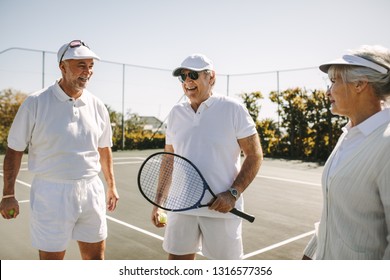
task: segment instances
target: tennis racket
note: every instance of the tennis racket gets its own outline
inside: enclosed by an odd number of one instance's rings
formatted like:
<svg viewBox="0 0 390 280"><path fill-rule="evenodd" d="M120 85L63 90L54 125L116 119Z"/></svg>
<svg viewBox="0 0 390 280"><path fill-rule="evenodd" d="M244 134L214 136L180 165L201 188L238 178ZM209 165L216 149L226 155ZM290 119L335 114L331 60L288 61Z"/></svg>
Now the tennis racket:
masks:
<svg viewBox="0 0 390 280"><path fill-rule="evenodd" d="M176 154L165 152L160 152L151 155L143 162L138 173L138 186L141 193L149 202L158 207L165 210L174 212L183 211L209 206L208 204L200 204L207 190L215 199L217 197L213 192L197 167L189 160ZM255 217L233 208L230 212L252 223Z"/></svg>

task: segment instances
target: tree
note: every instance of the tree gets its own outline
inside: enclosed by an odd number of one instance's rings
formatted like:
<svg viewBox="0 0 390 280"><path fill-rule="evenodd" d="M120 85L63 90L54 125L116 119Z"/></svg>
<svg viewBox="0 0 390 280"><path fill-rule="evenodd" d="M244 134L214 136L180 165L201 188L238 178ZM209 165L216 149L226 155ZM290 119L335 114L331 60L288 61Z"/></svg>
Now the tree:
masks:
<svg viewBox="0 0 390 280"><path fill-rule="evenodd" d="M260 139L263 150L264 155L267 156L275 156L277 155L279 140L277 134L277 125L274 120L270 118L266 118L266 119L258 121L257 120L256 126Z"/></svg>
<svg viewBox="0 0 390 280"><path fill-rule="evenodd" d="M341 128L345 123L346 119L342 117L334 116L331 112L331 103L324 90L313 90L308 101L307 116L310 127L309 135L313 142L310 158L321 161L325 161L333 149L342 131Z"/></svg>
<svg viewBox="0 0 390 280"><path fill-rule="evenodd" d="M0 121L1 119L0 126L0 152L4 152L7 146L7 138L9 130L19 108L27 96L27 95L21 92L22 91L17 91L13 89L5 89L0 92Z"/></svg>
<svg viewBox="0 0 390 280"><path fill-rule="evenodd" d="M112 139L113 143L113 147L112 148L114 151L120 149L122 140L122 126L121 122L122 118L122 114L117 112L113 110L110 106L106 105L106 107L109 113L112 130L113 135Z"/></svg>
<svg viewBox="0 0 390 280"><path fill-rule="evenodd" d="M274 102L279 102L279 114L282 119L281 128L285 129L286 133L282 139L284 140L289 147L289 155L284 155L293 158L298 158L300 159L307 155L308 151L305 146L303 141L306 137L308 133L307 110L307 104L308 96L306 91L300 88L291 88L293 89L288 89L280 93L280 97L276 92L270 92L270 100Z"/></svg>
<svg viewBox="0 0 390 280"><path fill-rule="evenodd" d="M326 95L326 92L321 90L308 91L300 88L292 88L284 91L279 94L271 91L270 96L271 101L279 104L279 113L282 119L280 126L284 132L281 138L278 152L287 157L293 159L299 159L319 161L323 161L327 159L335 145L341 133L341 127L346 119L333 116L330 110L331 106L330 102Z"/></svg>
<svg viewBox="0 0 390 280"><path fill-rule="evenodd" d="M259 120L258 119L259 113L261 109L260 100L264 98L263 97L262 93L259 91L255 92L249 93L243 93L239 95L242 99L244 104L248 110L248 111L255 123Z"/></svg>

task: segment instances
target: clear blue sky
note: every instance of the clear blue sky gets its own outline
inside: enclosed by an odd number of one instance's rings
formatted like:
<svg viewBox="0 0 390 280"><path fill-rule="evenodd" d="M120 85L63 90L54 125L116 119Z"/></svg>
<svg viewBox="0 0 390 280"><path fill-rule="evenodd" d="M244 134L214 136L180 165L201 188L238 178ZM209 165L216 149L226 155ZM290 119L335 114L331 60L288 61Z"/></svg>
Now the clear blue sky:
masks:
<svg viewBox="0 0 390 280"><path fill-rule="evenodd" d="M382 0L201 0L194 1L164 0L112 0L108 1L92 0L0 0L0 52L9 48L18 47L56 52L61 45L73 39L83 39L103 60L172 70L188 55L195 52L204 53L214 61L217 73L222 74L217 80L216 91L227 95L227 80L225 75L229 73L229 95L235 96L239 93L261 90L265 97L261 117L274 117L275 109L267 100L269 91L277 89L276 73L260 75L238 76L233 74L255 73L297 68L316 67L321 63L338 57L344 52L364 44L378 44L390 48L390 0ZM180 85L169 71L153 71L126 66L125 75L125 110L142 115L154 115L163 120L172 106L183 95ZM0 90L10 87L28 93L38 90L42 87L42 54L27 51L11 50L0 54ZM121 112L123 71L121 65L113 65L101 62L96 64L95 73L88 88L114 109ZM318 69L280 73L280 91L292 86L304 86L309 89L324 87L324 75ZM45 59L45 86L52 84L60 75L54 54L46 54Z"/></svg>

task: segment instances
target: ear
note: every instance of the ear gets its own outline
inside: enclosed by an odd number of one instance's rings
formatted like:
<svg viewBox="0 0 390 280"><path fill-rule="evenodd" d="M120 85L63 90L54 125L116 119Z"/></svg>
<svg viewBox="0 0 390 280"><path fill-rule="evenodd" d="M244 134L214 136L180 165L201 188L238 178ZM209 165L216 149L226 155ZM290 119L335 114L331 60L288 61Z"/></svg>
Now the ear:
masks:
<svg viewBox="0 0 390 280"><path fill-rule="evenodd" d="M361 80L355 83L355 88L356 92L360 93L360 92L364 91L367 87L368 85L368 81L366 80Z"/></svg>
<svg viewBox="0 0 390 280"><path fill-rule="evenodd" d="M65 70L65 65L64 61L61 61L60 65L59 63L59 68L61 72L64 72Z"/></svg>
<svg viewBox="0 0 390 280"><path fill-rule="evenodd" d="M214 85L216 80L216 76L215 71L211 71L210 76L210 82L212 86Z"/></svg>

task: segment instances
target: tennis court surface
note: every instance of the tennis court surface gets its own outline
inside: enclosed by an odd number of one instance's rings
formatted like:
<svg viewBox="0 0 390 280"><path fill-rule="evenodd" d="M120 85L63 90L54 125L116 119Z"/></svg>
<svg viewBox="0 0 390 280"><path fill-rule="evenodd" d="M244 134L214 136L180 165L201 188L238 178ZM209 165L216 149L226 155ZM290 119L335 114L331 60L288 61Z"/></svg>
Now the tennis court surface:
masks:
<svg viewBox="0 0 390 280"><path fill-rule="evenodd" d="M256 178L244 194L245 200L245 211L255 216L256 220L252 224L243 220L244 259L257 260L289 260L300 259L304 249L314 232L314 223L318 221L320 217L322 202L320 182L322 167L314 163L304 163L297 161L290 161L271 159L265 159ZM137 175L140 165L147 156L160 150L113 152L116 182L120 197L119 205L115 212L107 212L109 236L107 240L106 259L115 260L165 260L167 255L162 248L164 229L155 228L150 221L150 216L152 207L139 193L137 183ZM0 260L38 260L37 250L31 247L29 233L29 191L33 176L27 169L27 155L25 155L18 178L16 189L16 196L19 201L21 212L17 219L11 220L0 219ZM76 260L80 259L77 243L73 241L67 250L66 259ZM2 178L2 165L4 156L0 156L1 174ZM205 259L200 254L196 259Z"/></svg>

